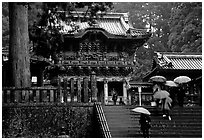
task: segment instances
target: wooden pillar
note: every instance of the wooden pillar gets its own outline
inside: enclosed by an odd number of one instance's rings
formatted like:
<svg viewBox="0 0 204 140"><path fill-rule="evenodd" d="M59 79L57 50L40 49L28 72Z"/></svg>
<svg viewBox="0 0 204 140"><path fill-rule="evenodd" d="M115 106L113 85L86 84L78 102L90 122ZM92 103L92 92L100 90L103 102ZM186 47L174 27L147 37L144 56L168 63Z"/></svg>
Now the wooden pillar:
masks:
<svg viewBox="0 0 204 140"><path fill-rule="evenodd" d="M108 83L107 79L104 79L104 103L107 104L108 104Z"/></svg>
<svg viewBox="0 0 204 140"><path fill-rule="evenodd" d="M41 100L42 102L46 102L47 94L47 90L45 90L43 89L41 93Z"/></svg>
<svg viewBox="0 0 204 140"><path fill-rule="evenodd" d="M86 76L84 79L84 101L85 103L88 102L89 98L88 93L89 88L88 87L88 78Z"/></svg>
<svg viewBox="0 0 204 140"><path fill-rule="evenodd" d="M67 102L68 92L68 82L67 78L65 78L63 79L64 83L64 102L66 103Z"/></svg>
<svg viewBox="0 0 204 140"><path fill-rule="evenodd" d="M29 95L30 102L33 102L34 101L33 90L30 90L28 91Z"/></svg>
<svg viewBox="0 0 204 140"><path fill-rule="evenodd" d="M126 89L127 85L126 87L126 82L127 81L123 80L123 99L125 104L127 104L127 87Z"/></svg>
<svg viewBox="0 0 204 140"><path fill-rule="evenodd" d="M54 102L54 90L50 90L50 102Z"/></svg>
<svg viewBox="0 0 204 140"><path fill-rule="evenodd" d="M72 77L70 80L71 90L70 95L71 93L71 102L74 102L74 79Z"/></svg>
<svg viewBox="0 0 204 140"><path fill-rule="evenodd" d="M97 101L97 86L96 83L97 85L96 79L96 75L94 71L91 75L91 88L92 100L93 102Z"/></svg>
<svg viewBox="0 0 204 140"><path fill-rule="evenodd" d="M57 79L58 85L58 91L56 95L56 102L58 102L59 104L60 100L60 95L62 91L61 90L61 82L60 78Z"/></svg>
<svg viewBox="0 0 204 140"><path fill-rule="evenodd" d="M60 90L59 95L59 102L64 103L64 94L61 87L61 79L59 78L60 82L60 86L59 87L60 89L59 92ZM63 86L63 85L62 84L62 86Z"/></svg>
<svg viewBox="0 0 204 140"><path fill-rule="evenodd" d="M24 101L25 103L26 95L25 90L19 90L19 94L20 92L22 99L21 97L23 103Z"/></svg>
<svg viewBox="0 0 204 140"><path fill-rule="evenodd" d="M25 94L25 102L28 103L29 102L29 98L30 94L28 90L23 90Z"/></svg>
<svg viewBox="0 0 204 140"><path fill-rule="evenodd" d="M129 100L128 104L131 105L131 94L132 93L128 92L128 100Z"/></svg>
<svg viewBox="0 0 204 140"><path fill-rule="evenodd" d="M81 81L79 77L77 80L77 101L79 102L83 101L81 99Z"/></svg>
<svg viewBox="0 0 204 140"><path fill-rule="evenodd" d="M139 99L139 106L143 105L142 104L142 96L141 98L142 87L140 86L138 87Z"/></svg>

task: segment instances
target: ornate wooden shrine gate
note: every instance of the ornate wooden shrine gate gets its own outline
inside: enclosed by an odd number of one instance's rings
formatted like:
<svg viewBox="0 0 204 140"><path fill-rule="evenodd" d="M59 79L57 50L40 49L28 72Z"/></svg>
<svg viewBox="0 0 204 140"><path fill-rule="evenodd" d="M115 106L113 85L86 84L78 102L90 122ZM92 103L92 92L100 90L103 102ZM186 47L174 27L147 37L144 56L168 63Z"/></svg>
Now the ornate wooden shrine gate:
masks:
<svg viewBox="0 0 204 140"><path fill-rule="evenodd" d="M96 19L96 23L91 25L87 22L82 22L78 21L74 23L78 30L71 30L74 29L65 22L59 21L59 25L62 29L61 31L64 35L64 42L63 51L57 55L58 60L55 60L54 65L47 67L47 73L50 79L61 78L61 82L68 87L66 89L68 93L82 99L82 102L95 101L104 102L102 103L109 104L111 101L111 94L114 89L118 94L119 98L122 98L125 103L130 103L130 98L127 91L127 84L130 79L130 75L133 70L137 71L138 64L135 58L135 52L136 48L141 46L148 40L151 35L152 34L145 29L136 29L132 27L128 19L128 13L107 13L106 15L100 16ZM78 14L72 16L79 16L83 14L79 12Z"/></svg>

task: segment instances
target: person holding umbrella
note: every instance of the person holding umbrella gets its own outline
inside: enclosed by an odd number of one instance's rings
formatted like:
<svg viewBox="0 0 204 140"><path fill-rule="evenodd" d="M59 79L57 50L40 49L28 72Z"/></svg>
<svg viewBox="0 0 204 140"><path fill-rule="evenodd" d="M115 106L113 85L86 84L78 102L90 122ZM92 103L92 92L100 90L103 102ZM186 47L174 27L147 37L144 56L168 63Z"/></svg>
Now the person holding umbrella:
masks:
<svg viewBox="0 0 204 140"><path fill-rule="evenodd" d="M153 96L154 100L159 101L157 104L156 112L159 113L159 110L162 110L163 112L164 108L163 110L164 106L165 98L169 96L170 95L169 92L168 92L165 90L159 90L161 91L156 91Z"/></svg>
<svg viewBox="0 0 204 140"><path fill-rule="evenodd" d="M153 76L149 79L150 80L148 81L153 83L153 95L154 97L156 93L161 91L162 89L162 85L166 82L166 78L164 76L156 75L154 76ZM161 105L162 101L160 98L154 98L154 102L156 103L157 110L157 114L159 111L159 106Z"/></svg>
<svg viewBox="0 0 204 140"><path fill-rule="evenodd" d="M155 95L156 92L161 91L161 87L157 84L154 84L153 89L153 94ZM159 108L160 99L156 99L153 101L155 101L157 109Z"/></svg>
<svg viewBox="0 0 204 140"><path fill-rule="evenodd" d="M170 121L171 119L169 112L170 111L172 107L171 102L172 104L172 99L170 97L166 97L164 102L163 111L163 117L168 118Z"/></svg>
<svg viewBox="0 0 204 140"><path fill-rule="evenodd" d="M183 107L184 99L186 90L185 92L185 89L184 84L185 84L191 81L191 78L187 76L179 76L175 78L174 81L175 83L179 84L179 92L177 96L178 101L178 105L181 107Z"/></svg>
<svg viewBox="0 0 204 140"><path fill-rule="evenodd" d="M166 81L165 85L167 89L167 90L170 94L170 98L172 99L172 104L171 102L172 108L175 104L176 100L176 96L178 84L177 84L173 81L169 80L167 81Z"/></svg>
<svg viewBox="0 0 204 140"><path fill-rule="evenodd" d="M149 130L151 127L150 123L151 121L150 117L149 116L149 115L141 113L139 122L141 126L141 130L143 133L143 137L145 138L149 138Z"/></svg>
<svg viewBox="0 0 204 140"><path fill-rule="evenodd" d="M185 88L183 84L179 84L178 94L177 95L178 105L181 107L183 107L185 94Z"/></svg>
<svg viewBox="0 0 204 140"><path fill-rule="evenodd" d="M151 127L150 123L151 121L150 116L148 115L152 114L146 109L142 107L138 107L132 110L132 111L136 112L141 113L140 115L140 119L139 121L141 130L143 134L144 139L145 138L149 138L150 137L149 134L149 130Z"/></svg>

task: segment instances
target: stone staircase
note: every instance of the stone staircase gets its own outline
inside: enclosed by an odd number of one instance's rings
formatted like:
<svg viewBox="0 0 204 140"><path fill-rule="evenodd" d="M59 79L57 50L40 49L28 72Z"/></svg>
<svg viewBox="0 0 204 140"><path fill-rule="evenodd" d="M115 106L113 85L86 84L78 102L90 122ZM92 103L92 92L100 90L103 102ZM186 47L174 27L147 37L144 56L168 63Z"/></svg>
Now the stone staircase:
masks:
<svg viewBox="0 0 204 140"><path fill-rule="evenodd" d="M157 115L156 116L155 108L151 107L147 107L147 109L152 113L151 116L152 123L151 121L150 137L155 138L193 138L202 137L202 108L198 106L193 106L195 107L174 107L171 112L171 116L172 120L170 121L166 119L162 118L162 116L161 112ZM111 134L113 138L125 138L138 137L138 138L142 137L142 134L140 130L139 119L140 115L141 114L137 113L130 111L137 106L103 106L103 108L105 115Z"/></svg>

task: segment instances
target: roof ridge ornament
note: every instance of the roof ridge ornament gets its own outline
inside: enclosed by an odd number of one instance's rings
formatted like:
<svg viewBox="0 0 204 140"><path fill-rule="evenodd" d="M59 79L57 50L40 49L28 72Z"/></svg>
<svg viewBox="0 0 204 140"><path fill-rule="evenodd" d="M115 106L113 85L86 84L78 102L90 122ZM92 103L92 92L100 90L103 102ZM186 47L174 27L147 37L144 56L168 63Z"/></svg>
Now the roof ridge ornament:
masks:
<svg viewBox="0 0 204 140"><path fill-rule="evenodd" d="M171 60L168 59L167 56L166 56L163 54L159 52L156 52L157 56L159 62L161 67L165 66L172 67L173 66Z"/></svg>
<svg viewBox="0 0 204 140"><path fill-rule="evenodd" d="M167 56L163 55L164 60L166 61L166 65L169 67L173 66L172 65L172 61L167 58Z"/></svg>

